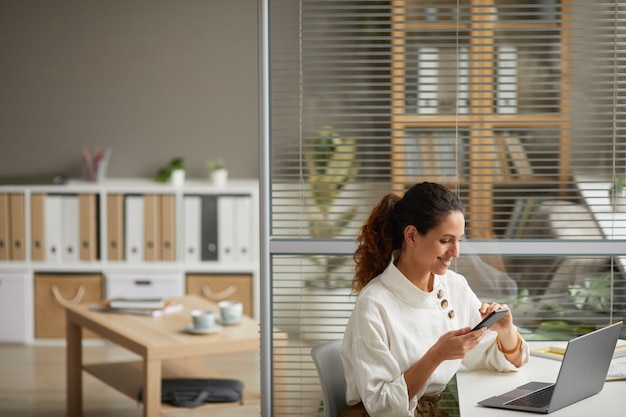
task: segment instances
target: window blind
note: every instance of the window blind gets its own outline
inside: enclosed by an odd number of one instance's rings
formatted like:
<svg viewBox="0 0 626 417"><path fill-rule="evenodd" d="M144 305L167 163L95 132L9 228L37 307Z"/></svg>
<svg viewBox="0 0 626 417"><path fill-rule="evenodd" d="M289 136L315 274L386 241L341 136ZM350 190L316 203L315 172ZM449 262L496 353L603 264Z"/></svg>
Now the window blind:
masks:
<svg viewBox="0 0 626 417"><path fill-rule="evenodd" d="M263 409L276 415L319 415L322 405L318 379L309 354L311 346L341 337L356 297L348 289L353 269L352 255L358 230L377 201L388 192L400 193L418 181L437 181L458 192L467 207L466 237L454 269L465 275L480 298L509 303L520 328L528 339L567 339L624 317L625 305L623 244L626 237L626 204L610 189L626 176L626 142L620 115L624 110L624 6L618 2L473 0L460 1L274 0L265 4L267 130L264 139L266 213L265 254L267 266L263 284L271 301L265 306L268 356L265 373L272 390L265 393ZM445 395L450 415L456 415L454 383Z"/></svg>

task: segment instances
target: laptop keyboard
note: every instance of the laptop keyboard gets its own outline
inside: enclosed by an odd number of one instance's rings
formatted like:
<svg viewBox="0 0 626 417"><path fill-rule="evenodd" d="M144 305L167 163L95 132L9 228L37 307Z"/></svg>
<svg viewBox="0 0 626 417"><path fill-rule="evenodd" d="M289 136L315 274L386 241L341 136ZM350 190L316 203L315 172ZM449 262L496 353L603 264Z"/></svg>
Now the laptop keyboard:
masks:
<svg viewBox="0 0 626 417"><path fill-rule="evenodd" d="M524 396L511 401L506 404L512 405L539 408L547 407L549 405L553 392L555 385L552 385Z"/></svg>

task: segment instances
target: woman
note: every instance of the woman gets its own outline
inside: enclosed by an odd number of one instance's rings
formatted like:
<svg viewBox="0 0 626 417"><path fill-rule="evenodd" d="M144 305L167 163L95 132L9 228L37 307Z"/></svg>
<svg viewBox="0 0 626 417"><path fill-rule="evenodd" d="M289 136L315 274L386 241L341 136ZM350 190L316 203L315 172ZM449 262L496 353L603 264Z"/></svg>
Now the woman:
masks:
<svg viewBox="0 0 626 417"><path fill-rule="evenodd" d="M387 194L372 211L368 220L361 229L355 254L356 269L352 287L359 295L344 336L342 354L347 384L347 408L341 416L347 417L366 416L447 416L435 407L445 387L462 364L471 369L483 368L501 371L513 371L528 361L528 346L516 330L510 311L488 330L471 331L471 327L495 309L506 308L506 304L482 303L470 288L464 277L448 269L453 259L458 257L465 224L464 208L457 196L442 185L425 182L414 186L402 196Z"/></svg>

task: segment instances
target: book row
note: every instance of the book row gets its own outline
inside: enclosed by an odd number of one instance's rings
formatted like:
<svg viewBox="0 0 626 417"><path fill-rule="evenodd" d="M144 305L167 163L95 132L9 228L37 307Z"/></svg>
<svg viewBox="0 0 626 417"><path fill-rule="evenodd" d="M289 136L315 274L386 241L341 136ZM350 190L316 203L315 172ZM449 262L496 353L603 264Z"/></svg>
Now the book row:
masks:
<svg viewBox="0 0 626 417"><path fill-rule="evenodd" d="M418 51L417 86L417 113L426 115L453 111L466 115L469 111L469 52L467 47L460 47L458 51L454 48L420 47ZM496 62L497 66L496 77L496 109L498 114L517 114L518 100L518 76L517 72L518 58L517 47L510 45L498 45L497 49Z"/></svg>

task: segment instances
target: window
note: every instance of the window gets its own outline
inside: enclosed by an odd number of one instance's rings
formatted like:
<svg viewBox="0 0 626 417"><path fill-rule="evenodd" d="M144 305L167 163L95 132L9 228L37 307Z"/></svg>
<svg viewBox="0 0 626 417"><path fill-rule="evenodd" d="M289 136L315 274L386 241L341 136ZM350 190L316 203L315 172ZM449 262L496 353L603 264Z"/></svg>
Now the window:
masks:
<svg viewBox="0 0 626 417"><path fill-rule="evenodd" d="M265 372L274 391L263 398L276 415L316 415L321 403L317 377L308 352L313 345L341 336L355 298L348 289L356 234L372 207L387 192L399 192L417 181L438 181L457 191L468 208L467 236L454 269L466 276L479 296L510 303L517 323L526 336L565 339L622 318L626 309L623 246L626 235L626 208L609 190L617 183L619 197L626 174L626 143L619 115L624 112L624 29L625 7L618 2L478 0L385 1L363 0L278 0L265 3L267 129L264 146L266 214L264 291L273 301L262 310L268 353Z"/></svg>

